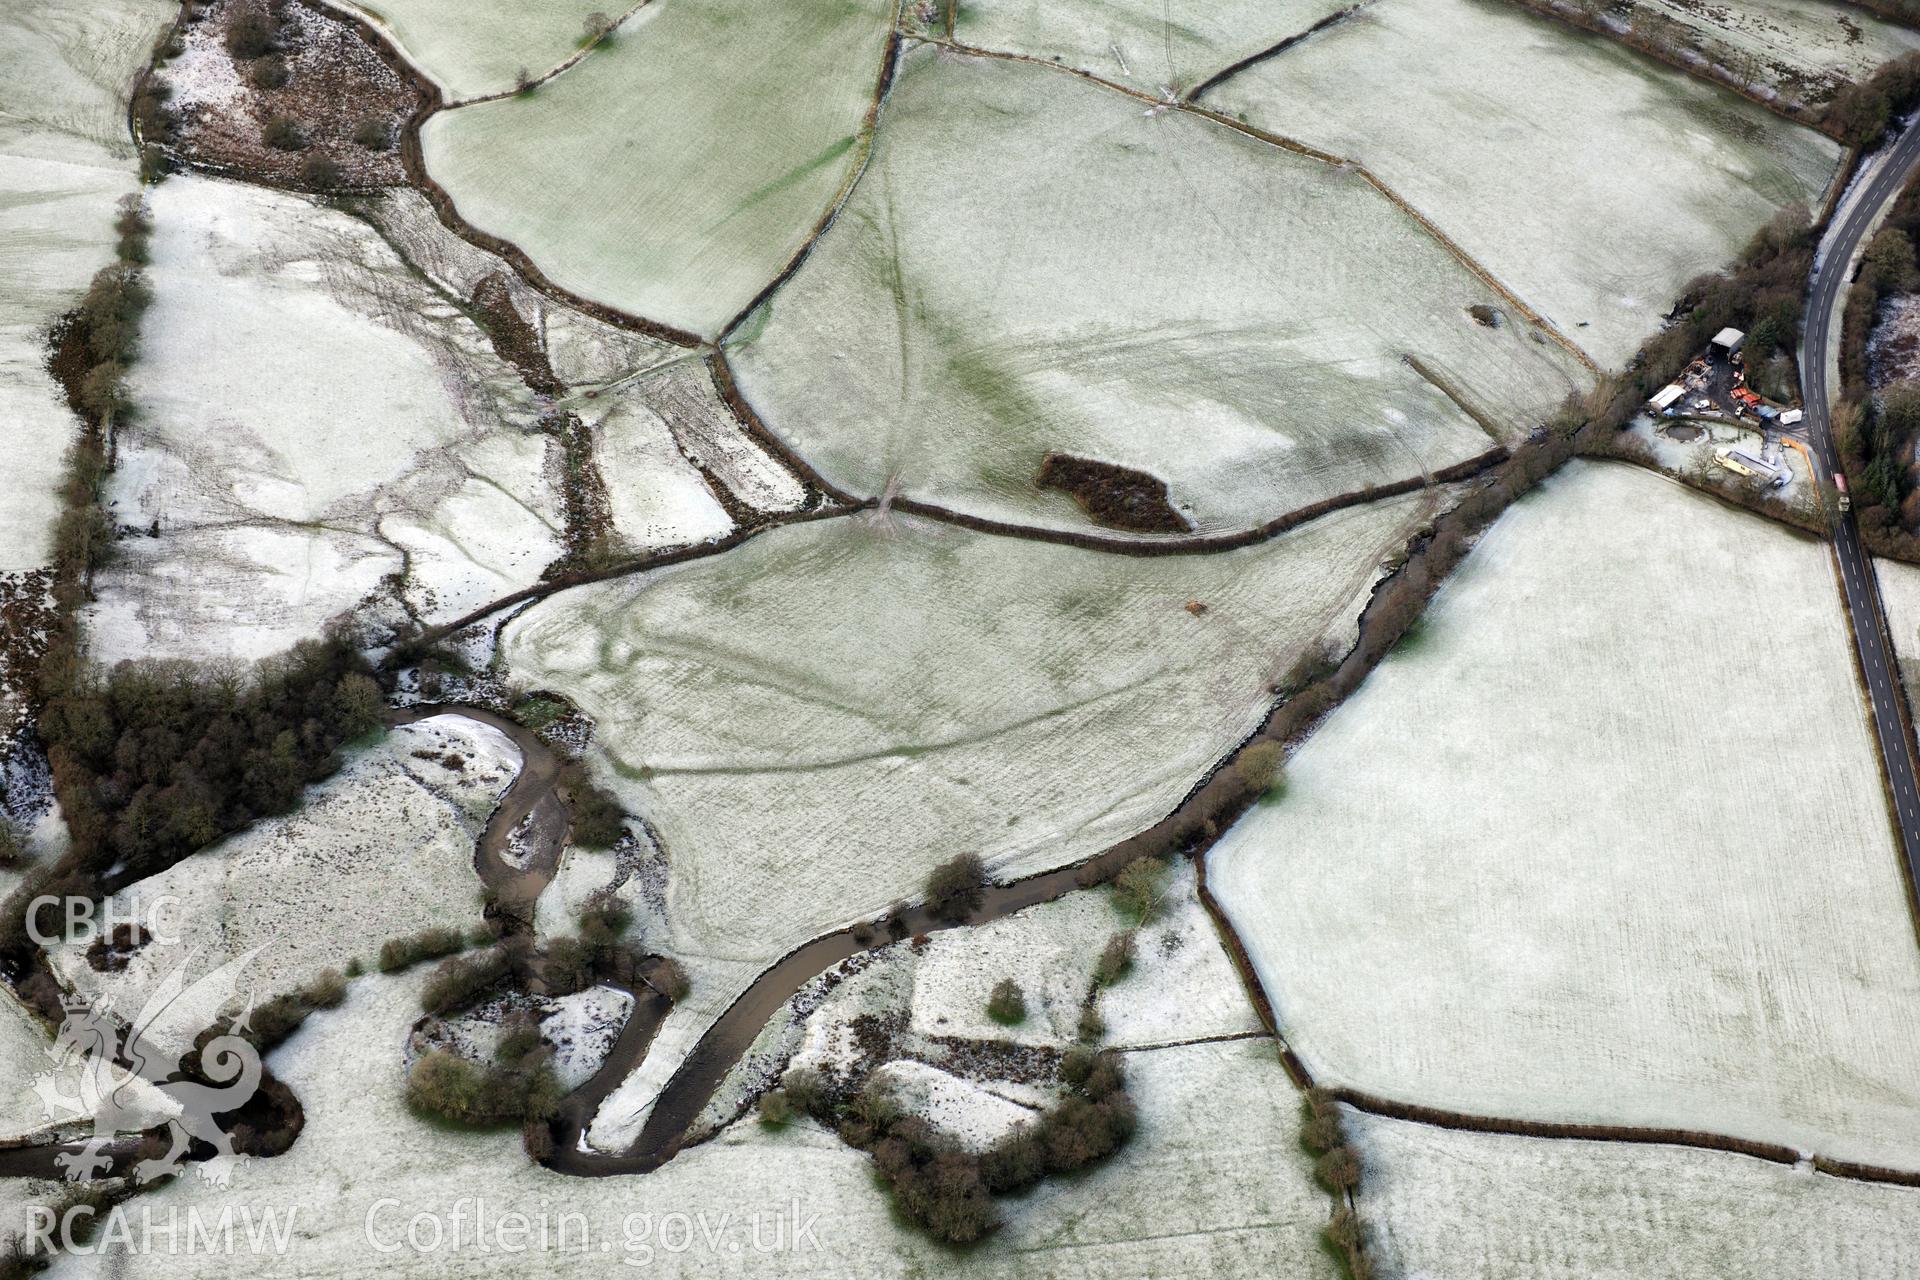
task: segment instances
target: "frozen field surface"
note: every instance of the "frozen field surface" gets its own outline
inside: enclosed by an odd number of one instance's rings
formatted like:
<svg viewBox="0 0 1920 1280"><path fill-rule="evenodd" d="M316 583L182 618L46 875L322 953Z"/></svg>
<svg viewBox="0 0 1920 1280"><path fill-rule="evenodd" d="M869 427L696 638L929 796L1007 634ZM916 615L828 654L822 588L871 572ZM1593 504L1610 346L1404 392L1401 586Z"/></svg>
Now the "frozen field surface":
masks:
<svg viewBox="0 0 1920 1280"><path fill-rule="evenodd" d="M120 563L102 575L91 624L95 657L261 655L316 633L328 618L353 608L405 569L402 598L417 611L456 613L530 582L559 554L558 446L538 429L540 410L517 372L499 358L476 324L421 280L369 225L294 195L178 175L154 189L153 304L129 382L139 419L120 439L120 464L108 494L116 523L152 536L122 538Z"/></svg>
<svg viewBox="0 0 1920 1280"><path fill-rule="evenodd" d="M0 310L0 412L8 469L8 497L0 506L0 574L26 571L46 563L63 459L80 426L47 368L47 333L55 321L78 302L95 272L113 262L115 202L137 188L137 162L126 134L124 104L133 80L175 7L158 0L52 0L0 8L0 81L14 88L0 121Z"/></svg>
<svg viewBox="0 0 1920 1280"><path fill-rule="evenodd" d="M1045 456L1056 452L1126 467L1166 481L1171 503L1202 533L1246 529L1319 500L1438 469L1511 442L1542 421L1584 374L1571 355L1515 316L1483 325L1469 311L1503 302L1363 178L1267 146L1188 113L1144 114L1138 101L1043 67L920 49L903 57L873 157L848 206L793 279L741 328L729 348L744 392L774 432L841 488L876 496L891 483L908 495L991 518L1085 531L1091 521L1068 495L1035 484ZM1434 380L1457 390L1464 410Z"/></svg>
<svg viewBox="0 0 1920 1280"><path fill-rule="evenodd" d="M424 1275L545 1274L560 1260L579 1274L688 1276L977 1277L987 1280L1090 1274L1120 1278L1210 1274L1230 1280L1334 1280L1332 1265L1314 1244L1326 1204L1295 1141L1294 1096L1266 1045L1203 1045L1130 1056L1129 1086L1140 1107L1140 1130L1122 1156L1082 1177L1053 1183L1001 1206L1008 1224L986 1244L957 1254L897 1225L864 1157L811 1124L771 1133L749 1120L639 1178L569 1178L538 1168L522 1155L517 1134L468 1134L415 1119L403 1102L402 1051L424 975L358 980L341 1010L316 1014L267 1063L302 1098L308 1120L297 1144L282 1157L251 1162L222 1190L189 1175L161 1185L141 1200L160 1216L195 1205L209 1222L226 1209L300 1206L289 1253L276 1261L277 1273L314 1278L366 1274L401 1259ZM474 1195L484 1195L489 1219L516 1211L556 1228L561 1214L578 1214L555 1251L477 1253L472 1215ZM206 1258L160 1248L144 1253L65 1254L50 1276L200 1277ZM465 1245L422 1255L405 1248L406 1227L415 1212L447 1219L458 1201L467 1215ZM684 1215L692 1243L661 1237L668 1215ZM367 1239L371 1212L374 1241L406 1252L377 1253ZM784 1222L784 1247L774 1248L776 1217ZM756 1217L765 1247L751 1248Z"/></svg>
<svg viewBox="0 0 1920 1280"><path fill-rule="evenodd" d="M1157 820L1266 713L1269 683L1306 649L1331 641L1346 644L1383 552L1400 546L1425 503L1412 497L1341 512L1258 547L1218 556L1131 558L980 535L897 515L887 530L860 516L793 526L767 533L722 558L564 592L530 609L505 629L503 653L517 681L571 696L598 724L595 755L611 784L660 834L670 865L668 907L676 954L762 965L801 941L915 895L933 865L962 851L979 851L998 875L1017 875L1073 862Z"/></svg>
<svg viewBox="0 0 1920 1280"><path fill-rule="evenodd" d="M1776 1142L1838 1158L1920 1169L1920 961L1828 554L1823 545L1626 465L1575 463L1505 515L1440 594L1413 644L1392 655L1293 757L1285 799L1256 809L1209 852L1209 882L1252 956L1284 1033L1324 1080L1426 1105L1508 1117L1692 1129Z"/></svg>
<svg viewBox="0 0 1920 1280"><path fill-rule="evenodd" d="M853 1032L857 1020L876 1017L892 1029L893 1057L956 1073L993 1096L1039 1105L1053 1095L1045 1085L994 1070L995 1059L950 1052L955 1042L1009 1045L1063 1052L1075 1043L1102 949L1115 934L1135 927L1134 917L1119 910L1109 890L1077 892L986 924L934 934L919 946L908 940L858 954L805 984L769 1023L716 1092L697 1128L703 1133L723 1126L792 1066L822 1070L846 1079L871 1068L872 1039ZM1096 997L1105 1028L1102 1046L1134 1051L1183 1042L1267 1036L1245 988L1196 892L1192 863L1182 862L1164 877L1158 911L1135 934L1135 960L1122 980ZM1012 1026L995 1021L987 1011L992 992L1001 979L1013 980L1022 994L1025 1015Z"/></svg>
<svg viewBox="0 0 1920 1280"><path fill-rule="evenodd" d="M1702 56L1762 95L1811 106L1823 104L1846 82L1864 79L1882 63L1920 47L1920 32L1873 15L1862 5L1831 0L1639 0L1635 8L1686 25ZM1590 10L1608 7L1586 0L1579 6ZM1639 15L1630 12L1625 20L1632 23Z"/></svg>
<svg viewBox="0 0 1920 1280"><path fill-rule="evenodd" d="M445 714L392 729L379 744L355 754L336 776L316 786L298 812L265 820L117 894L110 904L118 919L155 919L167 925L118 972L96 971L79 945L55 951L51 959L63 976L85 995L106 996L130 1017L171 972L184 965L189 982L262 947L240 976L241 992L252 990L261 1002L357 958L370 965L383 942L431 927L474 928L481 923L480 880L474 868L475 843L487 817L521 766L520 752L503 733L463 717ZM155 1031L192 1037L217 1011L188 1004ZM148 913L161 899L173 899L156 917Z"/></svg>
<svg viewBox="0 0 1920 1280"><path fill-rule="evenodd" d="M675 0L643 8L608 46L534 93L437 114L421 132L425 164L473 225L514 242L554 281L587 297L709 338L779 274L821 220L859 160L866 114L881 74L894 5L876 0L834 0L770 7L739 0Z"/></svg>
<svg viewBox="0 0 1920 1280"><path fill-rule="evenodd" d="M1105 890L1075 893L984 926L936 934L912 960L911 1026L921 1034L1017 1039L1064 1048L1073 1042L1082 999L1089 990L1102 947L1113 934L1131 926ZM1106 1044L1131 1047L1261 1032L1262 1028L1241 981L1196 895L1192 866L1184 862L1169 872L1159 914L1137 931L1135 963L1126 978L1100 1001L1107 1028ZM1012 978L1025 994L1028 1013L1022 1024L1006 1028L993 1021L986 1010L994 986L1002 978Z"/></svg>
<svg viewBox="0 0 1920 1280"><path fill-rule="evenodd" d="M390 37L405 56L455 99L512 90L522 69L537 77L575 53L585 39L585 20L595 11L617 18L629 6L626 0L377 0L377 4L348 0L339 7L356 10Z"/></svg>
<svg viewBox="0 0 1920 1280"><path fill-rule="evenodd" d="M1214 73L1306 30L1351 4L1350 0L1099 0L977 0L959 7L955 35L960 41L973 46L1048 59L1058 57L1067 64L1156 96L1188 93Z"/></svg>
<svg viewBox="0 0 1920 1280"><path fill-rule="evenodd" d="M670 1014L643 1063L601 1109L592 1140L607 1149L623 1146L680 1057L756 973L798 943L917 896L934 865L963 851L978 851L1001 877L1073 863L1158 820L1267 712L1270 683L1312 648L1347 645L1383 554L1399 547L1429 507L1417 496L1337 513L1261 546L1218 556L1131 558L974 534L898 515L883 529L864 516L776 529L717 559L560 593L507 626L502 651L515 681L567 694L598 723L592 759L629 806L659 832L668 860L663 929L652 938L694 972L694 994Z"/></svg>
<svg viewBox="0 0 1920 1280"><path fill-rule="evenodd" d="M557 381L567 388L591 389L629 377L639 371L688 355L682 348L582 312L534 287L499 257L472 244L443 225L427 196L410 187L392 189L359 204L357 209L404 258L439 289L470 299L490 282L497 285L543 344Z"/></svg>
<svg viewBox="0 0 1920 1280"><path fill-rule="evenodd" d="M700 473L686 459L667 420L639 395L622 395L595 422L595 452L608 491L614 530L635 550L659 544L697 542L731 533L734 524Z"/></svg>
<svg viewBox="0 0 1920 1280"><path fill-rule="evenodd" d="M1814 1280L1886 1280L1920 1271L1920 1189L1854 1182L1740 1156L1680 1147L1554 1140L1458 1132L1346 1112L1344 1122L1365 1167L1363 1203L1382 1274L1444 1280L1526 1276L1531 1280L1682 1280L1689 1277L1793 1276Z"/></svg>
<svg viewBox="0 0 1920 1280"><path fill-rule="evenodd" d="M1201 102L1261 127L1361 162L1605 367L1620 366L1656 328L1688 279L1727 264L1776 210L1797 201L1816 206L1838 164L1839 145L1736 95L1655 62L1615 42L1538 17L1500 0L1376 0L1350 19L1220 85Z"/></svg>

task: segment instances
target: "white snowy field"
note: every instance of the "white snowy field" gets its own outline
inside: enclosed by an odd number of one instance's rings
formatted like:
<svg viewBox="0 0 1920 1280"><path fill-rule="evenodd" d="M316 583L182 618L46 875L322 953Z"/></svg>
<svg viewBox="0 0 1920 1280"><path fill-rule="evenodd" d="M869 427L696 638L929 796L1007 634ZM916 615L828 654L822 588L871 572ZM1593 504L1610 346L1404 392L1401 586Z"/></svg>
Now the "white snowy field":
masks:
<svg viewBox="0 0 1920 1280"><path fill-rule="evenodd" d="M710 338L780 272L809 236L861 158L866 113L880 79L895 5L877 0L833 0L772 8L739 0L678 0L646 6L627 22L615 40L534 93L438 113L422 129L425 165L473 225L518 244L553 281L600 302Z"/></svg>
<svg viewBox="0 0 1920 1280"><path fill-rule="evenodd" d="M910 1027L919 1034L1003 1039L1065 1047L1074 1041L1082 1001L1092 985L1095 967L1110 936L1131 926L1105 889L1076 893L989 924L935 934L923 950L903 956L911 971ZM1192 863L1183 861L1168 871L1159 913L1137 931L1135 963L1126 977L1099 1001L1108 1028L1104 1044L1129 1048L1211 1037L1258 1034L1263 1030L1242 982L1196 893ZM987 1004L996 982L1011 977L1025 994L1028 1013L1023 1024L1002 1027L988 1016Z"/></svg>
<svg viewBox="0 0 1920 1280"><path fill-rule="evenodd" d="M941 1037L1064 1050L1079 1038L1079 1018L1094 985L1094 968L1111 937L1135 926L1135 918L1120 911L1109 889L1084 890L987 923L933 934L919 946L905 941L857 955L807 983L769 1023L708 1104L707 1123L717 1126L784 1069L788 1059L844 1075L861 1053L850 1027L865 1014L899 1019L901 1044L917 1055L938 1055ZM1133 967L1097 1000L1107 1031L1099 1044L1130 1051L1179 1042L1265 1035L1259 1016L1195 889L1191 862L1178 862L1165 874L1158 911L1136 931ZM997 1023L986 1006L1002 978L1019 987L1026 1014L1017 1024Z"/></svg>
<svg viewBox="0 0 1920 1280"><path fill-rule="evenodd" d="M897 1070L916 1060L937 1105L987 1129L988 1142L1007 1126L1005 1099L1038 1106L1053 1097L1048 1087L994 1075L991 1057L976 1063L947 1049L955 1039L1064 1051L1075 1043L1102 949L1116 933L1134 926L1106 889L1079 892L985 924L934 934L918 947L908 940L856 955L806 984L768 1024L716 1092L700 1122L705 1129L718 1128L793 1065L845 1076L860 1069L867 1043L854 1032L859 1020L876 1017L897 1028ZM1246 990L1196 892L1192 863L1182 861L1164 877L1158 911L1135 935L1135 962L1120 982L1099 992L1097 1004L1106 1028L1101 1045L1131 1052L1184 1042L1267 1036ZM1017 983L1026 1015L1013 1025L994 1021L987 1008L994 986L1004 978Z"/></svg>
<svg viewBox="0 0 1920 1280"><path fill-rule="evenodd" d="M1540 17L1498 0L1375 0L1346 22L1221 84L1201 101L1249 123L1361 162L1605 367L1620 366L1656 328L1689 278L1726 265L1779 208L1798 202L1817 205L1841 157L1838 144L1723 89L1657 63L1617 43Z"/></svg>
<svg viewBox="0 0 1920 1280"><path fill-rule="evenodd" d="M14 1136L40 1128L47 1122L40 1101L29 1086L36 1074L54 1066L50 1054L52 1039L47 1029L23 1008L9 990L0 994L0 1076L7 1084L0 1092L0 1135Z"/></svg>
<svg viewBox="0 0 1920 1280"><path fill-rule="evenodd" d="M664 920L649 938L693 972L693 994L669 1015L642 1064L602 1108L593 1141L611 1149L629 1139L680 1058L755 974L799 943L920 895L928 871L957 852L980 852L998 876L1023 875L1076 861L1157 821L1266 714L1269 684L1311 649L1347 646L1381 560L1431 511L1418 496L1336 513L1256 548L1202 557L1132 558L979 535L899 515L884 529L863 516L786 527L763 535L720 558L556 594L505 627L501 654L520 684L564 692L596 720L595 768L660 834L668 859Z"/></svg>
<svg viewBox="0 0 1920 1280"><path fill-rule="evenodd" d="M634 374L592 401L575 400L584 418L594 425L596 459L607 490L615 532L635 551L714 539L733 532L734 524L721 496L764 514L790 512L806 506L806 491L798 477L747 434L720 397L708 368L697 359L685 358Z"/></svg>
<svg viewBox="0 0 1920 1280"><path fill-rule="evenodd" d="M634 380L633 384L656 414L665 420L682 455L704 469L746 506L766 514L799 510L807 504L806 489L797 476L756 440L750 436L722 399L708 367L684 360Z"/></svg>
<svg viewBox="0 0 1920 1280"><path fill-rule="evenodd" d="M154 41L177 10L162 0L52 0L0 8L0 82L11 87L0 125L0 297L0 420L8 465L9 495L0 505L0 573L14 573L42 566L50 554L63 457L80 429L47 366L47 333L54 322L77 303L95 272L114 261L116 201L137 188L138 166L125 124L125 98Z"/></svg>
<svg viewBox="0 0 1920 1280"><path fill-rule="evenodd" d="M1421 1104L1506 1117L1695 1129L1780 1143L1838 1158L1920 1169L1920 956L1826 547L1627 465L1575 463L1503 516L1437 598L1414 642L1392 655L1292 758L1284 799L1255 809L1209 852L1209 883L1252 956L1285 1035L1323 1080Z"/></svg>
<svg viewBox="0 0 1920 1280"><path fill-rule="evenodd" d="M278 1276L335 1277L399 1268L423 1276L579 1273L903 1278L937 1273L986 1278L1097 1274L1123 1280L1170 1275L1333 1280L1334 1268L1314 1239L1327 1208L1296 1142L1295 1096L1266 1044L1201 1045L1129 1055L1129 1087L1140 1109L1140 1130L1121 1155L1083 1176L1049 1183L1024 1197L1000 1202L1007 1224L994 1239L960 1254L899 1226L863 1155L808 1123L771 1133L749 1118L644 1177L568 1178L533 1166L520 1151L518 1133L468 1134L424 1123L404 1106L403 1045L418 1010L419 974L357 979L343 1008L314 1015L267 1063L301 1097L307 1118L300 1140L284 1156L247 1163L222 1190L189 1174L162 1185L135 1203L161 1216L196 1206L204 1219L298 1206L288 1251L259 1263ZM49 1276L198 1277L207 1259L161 1248L142 1253L111 1250L58 1258ZM434 1252L415 1252L405 1237L414 1214L438 1217L445 1237ZM502 1249L497 1225L511 1212L533 1219L532 1249ZM474 1198L485 1200L489 1251L480 1253ZM543 1214L561 1251L540 1251L538 1225ZM457 1242L446 1228L457 1211L466 1222Z"/></svg>
<svg viewBox="0 0 1920 1280"><path fill-rule="evenodd" d="M119 972L96 972L80 944L51 950L50 961L71 986L132 1018L175 969L184 967L188 983L260 948L238 976L239 989L265 1000L357 958L371 965L382 942L433 927L474 928L482 924L481 883L474 868L475 843L496 802L521 767L520 752L503 733L463 717L444 714L392 729L377 745L356 752L338 774L311 789L300 809L286 816L266 819L115 895L108 905L114 919L153 919L155 937ZM215 1014L227 991L209 987L206 998L185 1001L153 1033L190 1040Z"/></svg>
<svg viewBox="0 0 1920 1280"><path fill-rule="evenodd" d="M599 726L591 759L633 810L652 822L668 852L671 949L691 963L732 962L757 968L802 941L917 895L932 866L962 851L979 851L998 875L1020 875L1075 861L1156 821L1266 714L1269 683L1312 646L1346 642L1384 554L1399 547L1428 505L1415 496L1341 512L1254 548L1217 556L1133 558L981 535L898 515L884 529L863 515L778 528L719 558L559 593L513 620L501 649L516 682L573 697Z"/></svg>
<svg viewBox="0 0 1920 1280"><path fill-rule="evenodd" d="M1641 8L1687 26L1703 57L1761 94L1811 106L1826 102L1843 83L1864 79L1884 62L1920 48L1920 31L1875 16L1861 5L1830 0L1641 0Z"/></svg>
<svg viewBox="0 0 1920 1280"><path fill-rule="evenodd" d="M959 7L955 38L971 46L1052 59L1157 96L1187 94L1214 73L1304 31L1351 4L1351 0L976 0Z"/></svg>
<svg viewBox="0 0 1920 1280"><path fill-rule="evenodd" d="M122 538L118 564L102 575L90 626L95 657L261 655L316 633L326 619L356 606L395 574L405 603L424 612L459 612L532 581L560 552L557 444L537 430L539 408L517 372L501 360L475 323L425 283L368 224L295 195L181 174L153 189L152 305L128 384L138 418L122 435L109 512L119 524L155 536Z"/></svg>
<svg viewBox="0 0 1920 1280"><path fill-rule="evenodd" d="M734 523L698 471L690 465L678 447L672 425L639 395L624 395L612 402L594 424L596 458L608 493L614 530L634 549L670 543L694 543L731 533Z"/></svg>
<svg viewBox="0 0 1920 1280"><path fill-rule="evenodd" d="M1360 1200L1381 1274L1449 1280L1528 1276L1529 1280L1696 1280L1700 1277L1792 1276L1812 1280L1883 1280L1920 1272L1920 1190L1850 1181L1739 1156L1682 1147L1553 1140L1451 1131L1345 1111L1345 1125L1364 1168Z"/></svg>
<svg viewBox="0 0 1920 1280"><path fill-rule="evenodd" d="M354 0L337 0L339 8L355 10L388 36L410 62L423 71L453 100L514 89L520 71L538 77L573 55L585 41L587 16L598 12L617 20L631 5L631 0L381 0L365 3Z"/></svg>
<svg viewBox="0 0 1920 1280"><path fill-rule="evenodd" d="M1036 485L1044 457L1057 452L1127 467L1165 480L1171 502L1201 532L1241 531L1322 499L1443 468L1525 435L1586 379L1575 358L1513 314L1496 325L1475 322L1470 307L1505 308L1502 300L1363 178L1280 150L1187 112L1144 113L1138 100L1045 67L921 48L902 57L872 159L849 204L795 276L728 344L741 387L771 430L840 487L874 496L891 484L910 496L996 519L1086 531L1091 520L1068 495ZM1466 412L1409 360L1417 359L1473 406Z"/></svg>

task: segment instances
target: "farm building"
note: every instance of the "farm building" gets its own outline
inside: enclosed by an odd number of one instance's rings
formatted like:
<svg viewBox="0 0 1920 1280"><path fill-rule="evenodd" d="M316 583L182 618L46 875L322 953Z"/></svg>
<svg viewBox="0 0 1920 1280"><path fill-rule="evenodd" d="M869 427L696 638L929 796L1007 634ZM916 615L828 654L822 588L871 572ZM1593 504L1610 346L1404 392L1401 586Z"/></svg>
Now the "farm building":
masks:
<svg viewBox="0 0 1920 1280"><path fill-rule="evenodd" d="M1773 487L1780 487L1790 478L1785 466L1770 462L1739 449L1731 449L1719 452L1715 455L1716 461L1725 468L1743 476L1765 479Z"/></svg>

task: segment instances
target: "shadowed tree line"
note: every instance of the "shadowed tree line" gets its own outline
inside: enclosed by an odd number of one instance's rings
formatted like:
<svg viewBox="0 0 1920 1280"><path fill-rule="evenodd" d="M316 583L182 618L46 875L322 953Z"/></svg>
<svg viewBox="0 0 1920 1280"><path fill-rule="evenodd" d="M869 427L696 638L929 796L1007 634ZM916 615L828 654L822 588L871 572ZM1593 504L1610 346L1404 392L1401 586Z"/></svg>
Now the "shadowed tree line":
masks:
<svg viewBox="0 0 1920 1280"><path fill-rule="evenodd" d="M338 769L342 745L380 729L383 698L363 659L343 638L303 642L248 669L169 662L122 663L103 673L74 668L51 691L38 723L72 840L68 862L73 872L94 879L113 867L117 878L127 882L164 869L205 845L261 817L288 812L298 804L304 788Z"/></svg>
<svg viewBox="0 0 1920 1280"><path fill-rule="evenodd" d="M1069 1174L1105 1160L1128 1141L1138 1123L1119 1057L1077 1044L1061 1059L1060 1078L1066 1092L1059 1102L983 1151L967 1151L921 1117L904 1112L877 1080L852 1093L841 1083L808 1069L789 1070L779 1087L763 1095L758 1110L763 1123L778 1128L803 1115L835 1130L843 1142L868 1153L900 1212L938 1241L963 1245L986 1237L1001 1225L994 1197L1021 1194L1049 1177Z"/></svg>
<svg viewBox="0 0 1920 1280"><path fill-rule="evenodd" d="M1857 278L1848 290L1842 319L1840 401L1833 408L1832 429L1854 496L1862 538L1872 552L1920 562L1920 474L1920 380L1895 380L1875 393L1870 384L1869 342L1885 301L1920 287L1920 269L1916 269L1916 237L1920 237L1920 182L1910 182L1893 204L1882 227L1865 248Z"/></svg>
<svg viewBox="0 0 1920 1280"><path fill-rule="evenodd" d="M1897 120L1920 103L1920 53L1909 53L1884 64L1869 77L1845 87L1829 102L1821 119L1822 127L1847 144L1859 147L1871 147L1881 140Z"/></svg>

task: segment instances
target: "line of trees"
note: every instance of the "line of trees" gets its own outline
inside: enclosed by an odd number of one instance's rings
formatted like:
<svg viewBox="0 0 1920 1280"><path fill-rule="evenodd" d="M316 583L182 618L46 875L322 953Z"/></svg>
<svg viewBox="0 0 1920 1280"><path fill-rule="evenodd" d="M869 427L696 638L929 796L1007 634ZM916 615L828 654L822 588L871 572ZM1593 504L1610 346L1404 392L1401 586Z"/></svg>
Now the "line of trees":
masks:
<svg viewBox="0 0 1920 1280"><path fill-rule="evenodd" d="M39 722L68 824L77 865L97 872L118 861L130 879L152 874L259 817L288 812L298 803L304 787L331 774L340 764L339 748L381 728L382 694L356 649L339 637L302 643L246 673L179 662L121 663L100 676L79 676L49 699Z"/></svg>
<svg viewBox="0 0 1920 1280"><path fill-rule="evenodd" d="M1920 561L1920 465L1920 382L1894 382L1875 395L1870 385L1869 344L1883 302L1891 296L1920 288L1920 271L1916 265L1916 237L1920 235L1920 182L1913 182L1897 197L1884 225L1864 250L1859 274L1848 290L1842 319L1840 401L1831 415L1835 439L1855 497L1859 526L1870 550Z"/></svg>
<svg viewBox="0 0 1920 1280"><path fill-rule="evenodd" d="M538 1017L530 1010L518 1010L509 1016L490 1061L476 1062L448 1050L431 1050L419 1056L408 1073L406 1099L416 1112L466 1127L492 1128L544 1123L553 1115L567 1092L552 1068L552 1049L541 1037Z"/></svg>
<svg viewBox="0 0 1920 1280"><path fill-rule="evenodd" d="M1348 1141L1337 1103L1328 1090L1317 1087L1307 1089L1301 1104L1301 1142L1315 1157L1315 1178L1333 1201L1331 1216L1321 1235L1344 1264L1349 1280L1369 1280L1375 1274L1371 1256L1366 1249L1366 1232L1352 1200L1364 1169Z"/></svg>
<svg viewBox="0 0 1920 1280"><path fill-rule="evenodd" d="M1873 75L1845 87L1829 102L1821 118L1822 127L1845 143L1858 147L1869 147L1881 140L1895 121L1920 103L1920 53L1909 53L1882 65Z"/></svg>
<svg viewBox="0 0 1920 1280"><path fill-rule="evenodd" d="M904 1113L880 1084L872 1080L851 1094L837 1091L817 1073L803 1068L789 1071L778 1088L761 1097L759 1112L763 1123L778 1127L803 1114L834 1128L844 1142L868 1153L902 1214L942 1243L969 1244L991 1234L1001 1224L993 1198L1023 1192L1050 1176L1064 1175L1095 1165L1117 1151L1132 1135L1138 1122L1119 1057L1077 1044L1061 1060L1060 1077L1066 1093L1058 1103L982 1152L965 1151L921 1117Z"/></svg>
<svg viewBox="0 0 1920 1280"><path fill-rule="evenodd" d="M1886 18L1912 26L1920 27L1920 0L1849 0L1850 3Z"/></svg>
<svg viewBox="0 0 1920 1280"><path fill-rule="evenodd" d="M53 364L86 428L69 455L53 553L55 615L38 677L39 729L71 837L70 852L45 880L24 887L0 920L0 945L11 950L24 940L24 904L34 893L98 896L102 875L117 863L126 880L151 874L256 818L292 809L305 786L337 768L339 746L380 728L382 696L363 659L341 636L304 644L251 670L201 668L182 663L124 663L103 674L89 666L81 651L77 617L90 596L92 575L109 557L114 532L99 503L100 487L111 461L113 419L126 413L125 370L137 352L141 317L152 299L141 272L149 256L152 223L136 195L121 203L116 221L117 261L97 274L83 299L54 334Z"/></svg>

